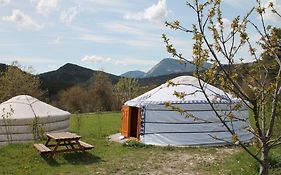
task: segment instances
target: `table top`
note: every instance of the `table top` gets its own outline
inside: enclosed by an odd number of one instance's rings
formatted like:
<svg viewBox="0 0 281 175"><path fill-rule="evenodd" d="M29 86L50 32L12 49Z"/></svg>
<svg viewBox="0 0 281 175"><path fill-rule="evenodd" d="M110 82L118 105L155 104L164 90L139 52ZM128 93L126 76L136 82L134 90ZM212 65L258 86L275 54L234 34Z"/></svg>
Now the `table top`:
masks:
<svg viewBox="0 0 281 175"><path fill-rule="evenodd" d="M82 137L74 133L66 132L58 132L56 133L48 133L47 134L46 133L47 137L57 140L68 140L75 139L73 140L78 139L79 139Z"/></svg>

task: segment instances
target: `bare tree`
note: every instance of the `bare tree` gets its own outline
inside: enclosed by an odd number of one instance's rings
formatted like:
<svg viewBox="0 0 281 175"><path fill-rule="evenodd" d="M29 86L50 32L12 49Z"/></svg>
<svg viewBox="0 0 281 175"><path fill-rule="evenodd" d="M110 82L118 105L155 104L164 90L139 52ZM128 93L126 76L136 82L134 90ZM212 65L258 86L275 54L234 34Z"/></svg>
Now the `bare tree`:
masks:
<svg viewBox="0 0 281 175"><path fill-rule="evenodd" d="M257 0L255 5L243 18L239 16L233 19L228 29L224 23L220 0L211 0L203 2L196 0L192 3L186 3L195 14L197 23L192 25L192 29L185 28L179 21L166 22L167 26L173 29L183 31L183 32L193 34L193 59L192 63L196 65L197 69L195 73L201 89L216 115L232 136L233 143L239 145L260 164L259 174L263 175L267 175L269 170L269 153L271 149L281 144L281 135L273 132L276 128L276 121L280 111L277 104L280 100L281 84L281 44L280 29L265 24L264 16L266 9L271 9L273 13L281 19L280 15L271 3L266 7L262 6L260 0ZM254 121L252 126L246 129L255 136L254 142L257 148L254 151L241 141L235 130L231 129L227 124L224 117L217 111L208 97L205 91L204 85L200 79L202 79L206 82L210 83L214 82L228 92L242 99L243 104L247 106L250 111L252 111ZM166 44L167 51L179 59L185 61L189 61L174 48L169 39L163 33L163 38ZM204 72L199 71L205 61L212 61L212 67ZM248 30L255 31L260 38L256 40L249 37ZM253 62L248 64L243 64L245 58L252 58ZM257 20L256 13L259 17L259 23L258 24L249 17L253 16ZM247 56L241 54L246 48L249 53ZM235 117L230 112L227 116L231 118ZM266 58L270 59L271 64L264 64L268 61ZM177 93L180 98L182 93ZM271 68L274 64L274 69Z"/></svg>
<svg viewBox="0 0 281 175"><path fill-rule="evenodd" d="M113 110L115 101L115 98L113 92L113 87L108 77L104 72L100 71L96 73L94 77L94 80L91 86L90 85L89 93L91 97L91 103L94 105L95 111L108 111Z"/></svg>
<svg viewBox="0 0 281 175"><path fill-rule="evenodd" d="M138 95L139 95L141 89L137 79L133 78L122 77L114 87L114 91L115 95L117 98L118 104L118 108L120 108L126 101L135 97Z"/></svg>
<svg viewBox="0 0 281 175"><path fill-rule="evenodd" d="M69 111L73 113L79 113L86 112L90 112L92 109L93 108L90 102L89 93L84 89L77 85L65 90L59 92L59 102L58 100L59 106L60 106L64 109Z"/></svg>

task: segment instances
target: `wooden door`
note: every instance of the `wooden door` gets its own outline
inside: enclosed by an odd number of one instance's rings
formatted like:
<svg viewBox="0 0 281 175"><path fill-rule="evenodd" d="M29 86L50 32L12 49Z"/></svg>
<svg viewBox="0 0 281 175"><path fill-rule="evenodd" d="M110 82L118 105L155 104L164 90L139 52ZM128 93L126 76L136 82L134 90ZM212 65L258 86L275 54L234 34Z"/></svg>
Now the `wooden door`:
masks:
<svg viewBox="0 0 281 175"><path fill-rule="evenodd" d="M130 107L128 106L124 106L126 105L122 106L122 110L121 125L121 135L123 135L125 137L129 137L130 135Z"/></svg>

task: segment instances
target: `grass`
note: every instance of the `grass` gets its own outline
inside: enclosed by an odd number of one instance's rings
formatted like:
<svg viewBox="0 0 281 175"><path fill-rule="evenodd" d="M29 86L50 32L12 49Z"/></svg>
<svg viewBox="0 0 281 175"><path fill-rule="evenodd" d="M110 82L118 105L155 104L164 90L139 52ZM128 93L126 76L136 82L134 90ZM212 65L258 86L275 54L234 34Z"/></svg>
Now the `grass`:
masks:
<svg viewBox="0 0 281 175"><path fill-rule="evenodd" d="M257 162L244 151L241 149L242 150L238 152L231 155L226 156L224 159L211 164L202 164L203 170L204 173L209 174L214 174L235 175L257 175L259 170L259 166ZM279 147L277 148L272 150L271 153L271 167L269 171L269 174L274 175L280 175L281 173L281 148Z"/></svg>
<svg viewBox="0 0 281 175"><path fill-rule="evenodd" d="M259 164L248 154L243 150L241 149L242 150L234 154L228 156L223 159L223 161L217 161L216 163L208 164L204 165L203 171L207 174L221 174L238 175L242 174L249 175L254 175L258 174L259 168ZM271 150L270 155L270 163L271 169L270 167L269 173L273 175L280 175L281 173L281 146L279 146ZM275 126L273 132L273 138L277 138L280 134L281 124L281 119L279 116L276 120ZM254 120L253 115L250 111L250 122L253 127L254 125ZM254 148L250 148L252 152L257 152Z"/></svg>
<svg viewBox="0 0 281 175"><path fill-rule="evenodd" d="M0 148L0 175L13 174L34 174L38 175L43 174L77 174L81 175L88 174L183 174L187 172L194 174L194 172L201 174L256 174L257 166L253 160L245 153L237 148L233 148L234 154L225 153L225 150L229 152L229 148L216 148L212 147L204 148L186 148L160 147L140 145L134 142L129 143L126 147L118 143L108 142L107 136L119 132L120 124L120 112L109 112L107 113L101 113L77 115L73 115L70 120L71 124L70 131L78 133L82 136L82 140L96 146L93 150L87 151L87 154L79 153L74 153L60 154L56 155L54 160L49 162L41 156L32 146L34 142L30 142L22 144L13 144ZM275 162L274 167L271 171L272 174L280 174L281 160L281 148L276 148L272 153L273 163Z"/></svg>

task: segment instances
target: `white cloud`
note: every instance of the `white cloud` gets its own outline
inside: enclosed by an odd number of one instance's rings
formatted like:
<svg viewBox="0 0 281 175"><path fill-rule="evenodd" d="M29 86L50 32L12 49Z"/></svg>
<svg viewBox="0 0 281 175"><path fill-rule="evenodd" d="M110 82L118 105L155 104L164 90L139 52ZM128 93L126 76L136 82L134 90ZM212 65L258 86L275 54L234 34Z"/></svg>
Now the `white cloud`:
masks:
<svg viewBox="0 0 281 175"><path fill-rule="evenodd" d="M230 20L226 18L222 18L224 29L224 30L228 35L228 32L232 31L231 30L231 25L232 21L230 21ZM218 21L216 24L216 28L219 29L220 29L220 25Z"/></svg>
<svg viewBox="0 0 281 175"><path fill-rule="evenodd" d="M138 35L143 35L145 33L144 30L138 29L140 28L130 26L125 24L123 24L119 22L108 22L101 25L105 28L105 29L109 31L113 31L119 33L131 34Z"/></svg>
<svg viewBox="0 0 281 175"><path fill-rule="evenodd" d="M76 16L80 11L80 10L79 6L75 6L61 12L60 16L60 20L63 22L68 24L72 22Z"/></svg>
<svg viewBox="0 0 281 175"><path fill-rule="evenodd" d="M164 19L168 14L167 6L166 1L167 0L159 0L157 4L153 4L153 5L147 8L140 12L132 13L127 13L124 17L125 19L130 20L144 20L142 19L149 20L160 21Z"/></svg>
<svg viewBox="0 0 281 175"><path fill-rule="evenodd" d="M101 35L85 34L83 34L77 38L74 39L89 41L102 44L125 44L129 46L137 47L142 48L146 47L149 48L154 47L158 47L160 42L162 42L161 37L160 35L149 35L145 37L128 39L124 40L123 38L119 38L115 36Z"/></svg>
<svg viewBox="0 0 281 175"><path fill-rule="evenodd" d="M159 43L161 43L162 42L161 35L151 34L143 35L145 34L139 35L141 37L129 38L125 39L121 37L116 36L112 36L101 34L102 35L94 34L83 34L78 37L74 38L75 39L87 41L89 41L102 44L123 44L134 47L142 48L146 47L147 48L152 48L159 47Z"/></svg>
<svg viewBox="0 0 281 175"><path fill-rule="evenodd" d="M281 18L275 14L271 11L273 9L269 8L267 9L266 10L264 16L265 20L277 22L281 22ZM281 13L281 5L280 0L276 1L278 0L269 0L263 5L266 7L268 7L269 3L272 2L274 6L274 8L278 11L276 12Z"/></svg>
<svg viewBox="0 0 281 175"><path fill-rule="evenodd" d="M104 62L108 62L112 61L112 58L108 57L99 56L95 55L87 55L81 59L81 61L86 62L97 62L99 63Z"/></svg>
<svg viewBox="0 0 281 175"><path fill-rule="evenodd" d="M58 2L60 0L31 0L31 2L35 3L36 7L38 13L45 15L45 16L49 14L50 11L56 8L57 8Z"/></svg>
<svg viewBox="0 0 281 175"><path fill-rule="evenodd" d="M135 58L131 57L133 58L129 58L117 60L113 63L119 65L121 64L122 65L154 65L158 63L158 61L150 60Z"/></svg>
<svg viewBox="0 0 281 175"><path fill-rule="evenodd" d="M108 36L104 35L97 35L87 34L83 34L77 39L79 39L87 41L92 41L98 43L110 43L114 41L114 39Z"/></svg>
<svg viewBox="0 0 281 175"><path fill-rule="evenodd" d="M10 0L0 0L0 5L4 6L10 3Z"/></svg>
<svg viewBox="0 0 281 175"><path fill-rule="evenodd" d="M54 41L55 44L59 44L63 43L64 39L62 36L57 36Z"/></svg>
<svg viewBox="0 0 281 175"><path fill-rule="evenodd" d="M34 21L33 21L31 17L27 15L23 12L17 9L14 9L11 16L6 16L2 17L2 20L15 23L21 28L31 30L37 30L42 28L42 26L37 23Z"/></svg>
<svg viewBox="0 0 281 175"><path fill-rule="evenodd" d="M109 63L117 65L154 65L158 62L152 60L148 60L135 58L115 59L111 58L112 57L108 57L93 55L87 55L81 59L81 61L86 62L103 63Z"/></svg>

